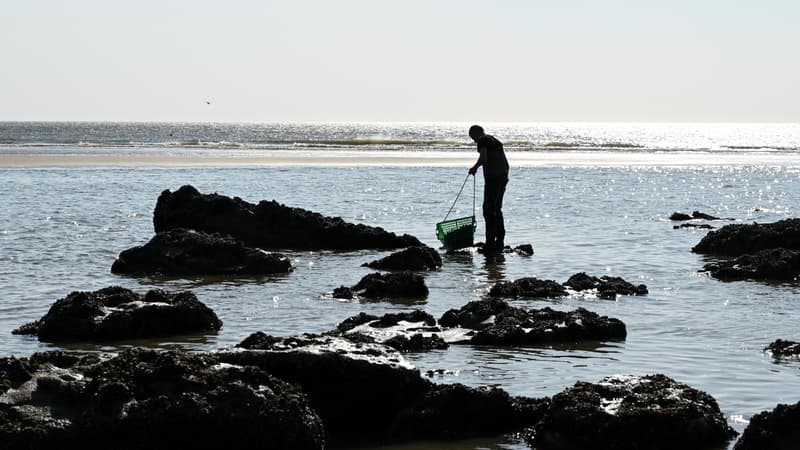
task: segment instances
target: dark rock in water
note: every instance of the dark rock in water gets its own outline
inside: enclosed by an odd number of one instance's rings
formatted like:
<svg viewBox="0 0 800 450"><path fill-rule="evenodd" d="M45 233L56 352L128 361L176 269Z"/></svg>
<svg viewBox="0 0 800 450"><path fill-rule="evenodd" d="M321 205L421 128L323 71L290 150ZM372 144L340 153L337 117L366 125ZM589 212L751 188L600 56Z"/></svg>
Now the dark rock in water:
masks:
<svg viewBox="0 0 800 450"><path fill-rule="evenodd" d="M792 405L780 404L771 411L765 411L755 415L751 419L749 424L736 444L733 450L796 450L800 448L800 429L798 425L800 421L800 402Z"/></svg>
<svg viewBox="0 0 800 450"><path fill-rule="evenodd" d="M776 248L784 248L794 250L800 250L800 219L794 218L766 224L731 224L710 232L691 250L696 253L735 256L754 253L762 250Z"/></svg>
<svg viewBox="0 0 800 450"><path fill-rule="evenodd" d="M435 249L425 246L413 246L405 249L375 261L363 264L362 266L380 270L418 271L435 270L442 266L442 260L440 255Z"/></svg>
<svg viewBox="0 0 800 450"><path fill-rule="evenodd" d="M634 285L619 277L615 277L603 276L599 278L587 275L584 271L573 275L564 283L564 287L569 287L577 291L591 290L596 289L598 292L598 297L606 299L614 299L619 295L625 295L638 296L648 294L648 289L644 284Z"/></svg>
<svg viewBox="0 0 800 450"><path fill-rule="evenodd" d="M692 218L693 217L687 214L678 212L675 212L670 215L669 219L673 221L684 221L691 220Z"/></svg>
<svg viewBox="0 0 800 450"><path fill-rule="evenodd" d="M704 265L703 270L709 272L711 276L724 281L747 280L771 280L790 281L797 280L800 275L800 251L780 248L759 251L753 254L742 255L731 260L712 262Z"/></svg>
<svg viewBox="0 0 800 450"><path fill-rule="evenodd" d="M325 449L325 430L319 417L311 408L305 395L296 387L258 368L220 364L212 354L192 354L174 351L160 352L149 350L133 349L111 356L67 357L61 352L40 353L19 361L29 373L27 380L17 380L0 394L0 441L4 450L54 449L120 450L183 448L210 450L225 448ZM8 379L9 360L4 358L0 360L0 379Z"/></svg>
<svg viewBox="0 0 800 450"><path fill-rule="evenodd" d="M312 405L322 419L332 445L379 443L428 439L458 439L477 436L491 436L533 424L541 415L543 400L510 397L498 390L488 391L457 386L440 386L422 378L418 371L408 364L398 352L384 345L357 343L339 337L311 335L277 338L257 333L238 346L253 349L249 351L220 351L220 360L235 365L256 366L298 385L306 392ZM469 408L470 416L455 407Z"/></svg>
<svg viewBox="0 0 800 450"><path fill-rule="evenodd" d="M673 229L689 228L700 229L714 229L716 228L712 226L707 224L705 224L683 223L685 224L677 225L673 226Z"/></svg>
<svg viewBox="0 0 800 450"><path fill-rule="evenodd" d="M436 334L430 336L426 336L420 333L409 336L403 335L397 335L383 342L383 344L402 352L423 352L433 350L440 350L449 348L449 344Z"/></svg>
<svg viewBox="0 0 800 450"><path fill-rule="evenodd" d="M458 310L448 310L439 321L440 325L450 327L458 326L475 330L468 342L477 345L533 345L557 342L574 342L592 340L609 340L624 339L626 335L626 328L624 323L617 319L601 316L582 308L569 312L558 311L548 308L528 310L509 306L507 302L497 299L470 302Z"/></svg>
<svg viewBox="0 0 800 450"><path fill-rule="evenodd" d="M332 298L342 299L346 299L351 300L355 298L355 294L351 288L343 286L334 289L332 293Z"/></svg>
<svg viewBox="0 0 800 450"><path fill-rule="evenodd" d="M447 310L439 320L440 325L446 327L461 327L473 329L481 329L491 325L489 319L511 308L508 303L497 298L492 298L485 300L473 301L458 309Z"/></svg>
<svg viewBox="0 0 800 450"><path fill-rule="evenodd" d="M399 236L377 227L348 223L338 217L328 217L307 210L285 206L275 201L262 201L256 205L247 202L237 197L232 198L217 194L202 194L193 187L186 185L174 192L164 190L158 198L153 220L156 233L176 228L188 228L208 232L216 232L230 235L250 246L266 249L291 249L306 250L321 249L344 250L369 249L389 249L423 245L418 239L409 235Z"/></svg>
<svg viewBox="0 0 800 450"><path fill-rule="evenodd" d="M794 356L800 355L800 343L786 340L778 339L767 346L764 350L770 352L773 356L777 357L781 357Z"/></svg>
<svg viewBox="0 0 800 450"><path fill-rule="evenodd" d="M539 421L548 407L548 399L512 398L502 389L492 388L474 389L458 384L436 385L419 400L408 408L402 411L393 422L391 428L391 436L398 440L428 439L433 440L449 440L480 436L486 434L486 430L519 429Z"/></svg>
<svg viewBox="0 0 800 450"><path fill-rule="evenodd" d="M427 297L429 292L422 276L411 272L405 271L406 272L386 273L387 274L375 273L369 274L363 277L356 285L349 289L351 293L368 298L374 299L381 298L418 298ZM334 297L339 298L346 298L348 288L341 287L334 291Z"/></svg>
<svg viewBox="0 0 800 450"><path fill-rule="evenodd" d="M361 342L382 343L402 352L413 351L427 351L437 349L446 349L449 345L436 333L443 331L436 324L436 320L429 314L419 309L411 312L399 313L392 313L379 317L363 313L349 318L338 325L335 331L329 334L345 337L350 340L356 340Z"/></svg>
<svg viewBox="0 0 800 450"><path fill-rule="evenodd" d="M112 265L111 271L116 274L139 275L252 275L287 273L292 270L290 260L284 255L266 252L260 249L248 247L234 238L214 233L206 233L183 229L175 229L158 233L147 244L123 251Z"/></svg>
<svg viewBox="0 0 800 450"><path fill-rule="evenodd" d="M694 219L707 220L722 220L724 219L718 217L697 211L693 211L691 216L687 214L678 212L674 212L669 218L670 220L677 221L685 221ZM724 220L733 220L735 219L730 218Z"/></svg>
<svg viewBox="0 0 800 450"><path fill-rule="evenodd" d="M144 338L220 330L222 322L215 313L201 302L190 292L168 293L161 290L152 290L143 295L121 287L109 287L93 292L74 292L53 304L47 314L37 321L25 325L13 331L14 334L33 334L38 336L39 340L52 342L84 340L101 341Z"/></svg>
<svg viewBox="0 0 800 450"><path fill-rule="evenodd" d="M530 446L543 450L608 449L622 450L661 449L703 450L720 447L735 436L736 432L729 427L714 398L703 392L677 382L663 375L650 375L642 377L626 376L607 377L596 384L580 382L554 396L543 419L535 426Z"/></svg>
<svg viewBox="0 0 800 450"><path fill-rule="evenodd" d="M534 255L534 250L532 245L530 244L523 244L518 246L514 247L513 251L523 256L530 256Z"/></svg>
<svg viewBox="0 0 800 450"><path fill-rule="evenodd" d="M712 220L722 220L724 219L718 217L697 211L693 211L692 216L693 219ZM725 220L735 220L730 218L729 218Z"/></svg>
<svg viewBox="0 0 800 450"><path fill-rule="evenodd" d="M477 331L469 342L476 345L501 345L505 346L522 345L534 345L546 343L561 342L620 340L626 338L626 328L623 322L617 319L602 316L582 308L567 312L553 310L549 308L524 310L519 308L510 308L494 318L494 323Z"/></svg>
<svg viewBox="0 0 800 450"><path fill-rule="evenodd" d="M519 298L537 298L558 297L568 295L562 284L552 280L542 280L532 277L526 277L516 280L496 283L489 291L488 295L494 297Z"/></svg>

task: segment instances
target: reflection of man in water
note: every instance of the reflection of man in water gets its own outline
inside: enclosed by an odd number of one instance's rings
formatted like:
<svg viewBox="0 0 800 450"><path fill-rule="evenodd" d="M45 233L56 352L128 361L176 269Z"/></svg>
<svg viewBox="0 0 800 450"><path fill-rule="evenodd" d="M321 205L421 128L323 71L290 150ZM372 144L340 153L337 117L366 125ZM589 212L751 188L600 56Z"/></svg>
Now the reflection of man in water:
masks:
<svg viewBox="0 0 800 450"><path fill-rule="evenodd" d="M469 174L474 176L478 167L483 166L484 183L483 214L486 225L486 235L485 252L502 251L504 244L505 231L502 211L502 203L508 179L509 166L503 148L503 144L493 136L485 134L483 128L474 124L469 130L469 136L476 142L479 155L477 162L469 169Z"/></svg>

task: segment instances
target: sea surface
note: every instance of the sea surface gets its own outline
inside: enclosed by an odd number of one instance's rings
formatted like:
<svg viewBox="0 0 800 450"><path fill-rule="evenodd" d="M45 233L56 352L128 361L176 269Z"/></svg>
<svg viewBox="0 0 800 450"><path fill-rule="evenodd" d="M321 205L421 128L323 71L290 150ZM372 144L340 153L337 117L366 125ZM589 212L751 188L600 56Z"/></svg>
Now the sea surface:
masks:
<svg viewBox="0 0 800 450"><path fill-rule="evenodd" d="M112 350L134 345L209 351L234 345L255 331L276 335L324 332L358 312L378 314L422 308L435 316L483 297L494 282L532 276L563 282L574 273L617 276L649 286L650 295L609 300L578 296L554 300L512 300L514 306L568 310L581 307L625 321L629 333L625 341L517 348L451 346L449 350L407 354L407 358L435 382L501 387L515 395L550 396L579 381L594 382L608 375L661 373L714 395L732 426L741 432L753 414L800 400L800 361L775 359L762 349L777 338L799 340L800 283L720 282L699 272L707 258L689 251L705 234L705 230L673 229L670 213L699 211L729 219L707 223L718 227L730 223L771 222L800 215L800 125L714 124L486 124L487 131L505 141L512 167L505 203L507 245L533 244L536 255L487 259L479 254L445 255L442 269L425 275L430 294L426 300L391 302L356 302L331 299L329 293L340 285L352 286L370 271L360 265L391 253L379 251L287 251L296 270L277 277L172 279L123 277L110 274L110 266L120 251L146 243L153 235L152 214L159 193L186 185L254 202L266 199L419 237L427 245L438 247L433 226L443 218L465 178L467 167L342 165L275 167L215 167L186 165L157 167L46 167L0 168L0 355L26 356L33 352L66 348L11 334L12 329L41 317L52 303L70 293L118 285L141 291L154 288L191 290L224 320L220 333L98 345L67 346L68 350ZM200 124L0 123L0 155L40 153L66 155L176 152L189 160L199 151L223 155L271 150L413 152L471 152L464 124ZM579 151L620 154L623 163L611 166L554 164L543 167L513 167L516 154ZM513 435L451 444L415 444L398 448L527 448ZM472 183L469 179L453 215L472 214ZM643 156L666 153L670 163L641 164ZM712 155L704 165L686 164L686 154ZM482 178L477 176L477 213L480 217ZM781 155L782 164L773 164L765 155ZM483 238L483 222L479 219L478 240Z"/></svg>

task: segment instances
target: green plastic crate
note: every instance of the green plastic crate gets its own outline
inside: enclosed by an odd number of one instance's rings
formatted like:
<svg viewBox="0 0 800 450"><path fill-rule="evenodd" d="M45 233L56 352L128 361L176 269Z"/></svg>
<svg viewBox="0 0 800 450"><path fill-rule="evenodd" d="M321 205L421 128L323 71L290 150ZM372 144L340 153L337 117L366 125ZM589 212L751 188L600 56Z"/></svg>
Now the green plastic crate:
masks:
<svg viewBox="0 0 800 450"><path fill-rule="evenodd" d="M436 224L436 236L448 250L453 250L473 246L474 234L477 227L477 223L474 215L445 221Z"/></svg>

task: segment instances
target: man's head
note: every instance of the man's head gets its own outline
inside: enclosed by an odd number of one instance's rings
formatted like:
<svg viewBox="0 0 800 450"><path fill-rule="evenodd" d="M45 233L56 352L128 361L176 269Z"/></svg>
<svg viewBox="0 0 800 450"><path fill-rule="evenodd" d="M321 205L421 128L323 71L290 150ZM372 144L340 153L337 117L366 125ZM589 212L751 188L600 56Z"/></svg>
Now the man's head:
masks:
<svg viewBox="0 0 800 450"><path fill-rule="evenodd" d="M475 141L476 141L481 137L485 135L484 129L480 126L478 125L474 125L470 127L469 132L469 136Z"/></svg>

